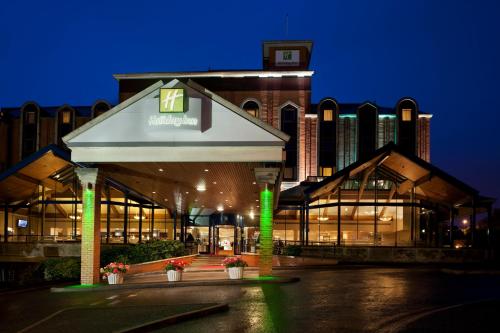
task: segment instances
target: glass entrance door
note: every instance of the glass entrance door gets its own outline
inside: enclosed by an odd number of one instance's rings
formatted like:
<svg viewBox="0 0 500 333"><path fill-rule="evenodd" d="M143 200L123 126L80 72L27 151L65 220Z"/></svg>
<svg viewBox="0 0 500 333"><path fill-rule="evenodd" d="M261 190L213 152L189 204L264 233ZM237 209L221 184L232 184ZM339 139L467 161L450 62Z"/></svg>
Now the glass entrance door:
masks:
<svg viewBox="0 0 500 333"><path fill-rule="evenodd" d="M201 226L199 227L195 227L193 230L193 235L197 245L198 249L198 253L204 254L208 254L210 251L210 238L209 227L205 227Z"/></svg>
<svg viewBox="0 0 500 333"><path fill-rule="evenodd" d="M216 227L216 255L227 256L234 255L235 251L235 244L234 233L235 227L230 225L220 225Z"/></svg>

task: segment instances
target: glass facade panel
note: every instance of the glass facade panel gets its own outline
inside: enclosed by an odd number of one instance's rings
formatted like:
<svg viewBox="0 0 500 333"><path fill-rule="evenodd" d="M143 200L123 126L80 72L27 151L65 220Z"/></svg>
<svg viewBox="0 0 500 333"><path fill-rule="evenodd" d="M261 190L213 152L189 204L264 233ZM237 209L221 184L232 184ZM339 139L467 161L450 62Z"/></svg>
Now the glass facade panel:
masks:
<svg viewBox="0 0 500 333"><path fill-rule="evenodd" d="M377 146L378 148L382 147L388 143L392 142L396 143L396 116L379 116L378 123L378 139Z"/></svg>
<svg viewBox="0 0 500 333"><path fill-rule="evenodd" d="M337 131L338 129L337 162L337 170L339 171L353 163L357 160L357 123L356 116L340 116L338 122Z"/></svg>

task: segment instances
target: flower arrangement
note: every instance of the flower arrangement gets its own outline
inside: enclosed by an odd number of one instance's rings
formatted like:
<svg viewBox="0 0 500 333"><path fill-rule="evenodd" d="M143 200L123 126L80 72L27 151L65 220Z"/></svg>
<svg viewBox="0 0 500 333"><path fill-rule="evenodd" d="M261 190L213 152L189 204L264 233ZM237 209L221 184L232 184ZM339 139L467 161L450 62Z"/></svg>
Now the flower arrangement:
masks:
<svg viewBox="0 0 500 333"><path fill-rule="evenodd" d="M188 264L185 261L181 260L169 260L171 261L167 261L167 264L165 268L166 271L171 271L169 270L178 271L183 271L185 266Z"/></svg>
<svg viewBox="0 0 500 333"><path fill-rule="evenodd" d="M222 265L223 265L227 268L238 267L247 267L248 265L245 261L238 257L228 257L223 260Z"/></svg>
<svg viewBox="0 0 500 333"><path fill-rule="evenodd" d="M125 273L129 269L129 265L128 265L121 263L111 262L113 263L110 263L100 270L102 274L106 277L110 275L110 274Z"/></svg>

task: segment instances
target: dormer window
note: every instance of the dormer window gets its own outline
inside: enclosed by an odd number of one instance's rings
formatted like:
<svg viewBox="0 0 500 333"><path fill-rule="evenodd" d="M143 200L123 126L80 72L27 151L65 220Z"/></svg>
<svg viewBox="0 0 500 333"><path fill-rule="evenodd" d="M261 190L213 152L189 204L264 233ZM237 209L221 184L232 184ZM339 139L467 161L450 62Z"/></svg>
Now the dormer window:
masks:
<svg viewBox="0 0 500 333"><path fill-rule="evenodd" d="M74 122L75 110L68 106L65 106L58 111L57 137L57 144L63 147L64 143L61 139L75 129L73 126Z"/></svg>
<svg viewBox="0 0 500 333"><path fill-rule="evenodd" d="M412 109L404 108L406 109L402 109L402 121L407 122L408 122L412 121Z"/></svg>
<svg viewBox="0 0 500 333"><path fill-rule="evenodd" d="M333 110L331 109L327 109L323 110L323 121L333 121Z"/></svg>
<svg viewBox="0 0 500 333"><path fill-rule="evenodd" d="M257 118L259 117L259 105L254 101L249 101L245 102L242 108L249 114Z"/></svg>
<svg viewBox="0 0 500 333"><path fill-rule="evenodd" d="M36 115L35 111L26 111L25 114L25 124L29 124L31 125L36 123Z"/></svg>
<svg viewBox="0 0 500 333"><path fill-rule="evenodd" d="M71 112L67 110L63 111L62 112L62 124L70 124L71 122Z"/></svg>
<svg viewBox="0 0 500 333"><path fill-rule="evenodd" d="M38 135L39 127L38 129L39 115L40 111L37 105L33 103L29 103L24 105L21 110L22 114L21 131L21 140L22 144L21 149L21 158L24 158L35 152L38 148Z"/></svg>

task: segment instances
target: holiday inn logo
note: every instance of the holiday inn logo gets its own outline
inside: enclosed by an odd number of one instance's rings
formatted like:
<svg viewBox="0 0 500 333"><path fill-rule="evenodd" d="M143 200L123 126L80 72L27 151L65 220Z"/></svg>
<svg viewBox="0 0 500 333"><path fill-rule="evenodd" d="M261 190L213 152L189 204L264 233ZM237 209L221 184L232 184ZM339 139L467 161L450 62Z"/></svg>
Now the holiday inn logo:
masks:
<svg viewBox="0 0 500 333"><path fill-rule="evenodd" d="M292 59L292 51L283 51L283 60L287 61L291 61Z"/></svg>
<svg viewBox="0 0 500 333"><path fill-rule="evenodd" d="M160 88L160 113L178 113L185 112L187 108L187 97L185 93L184 89L178 88Z"/></svg>

